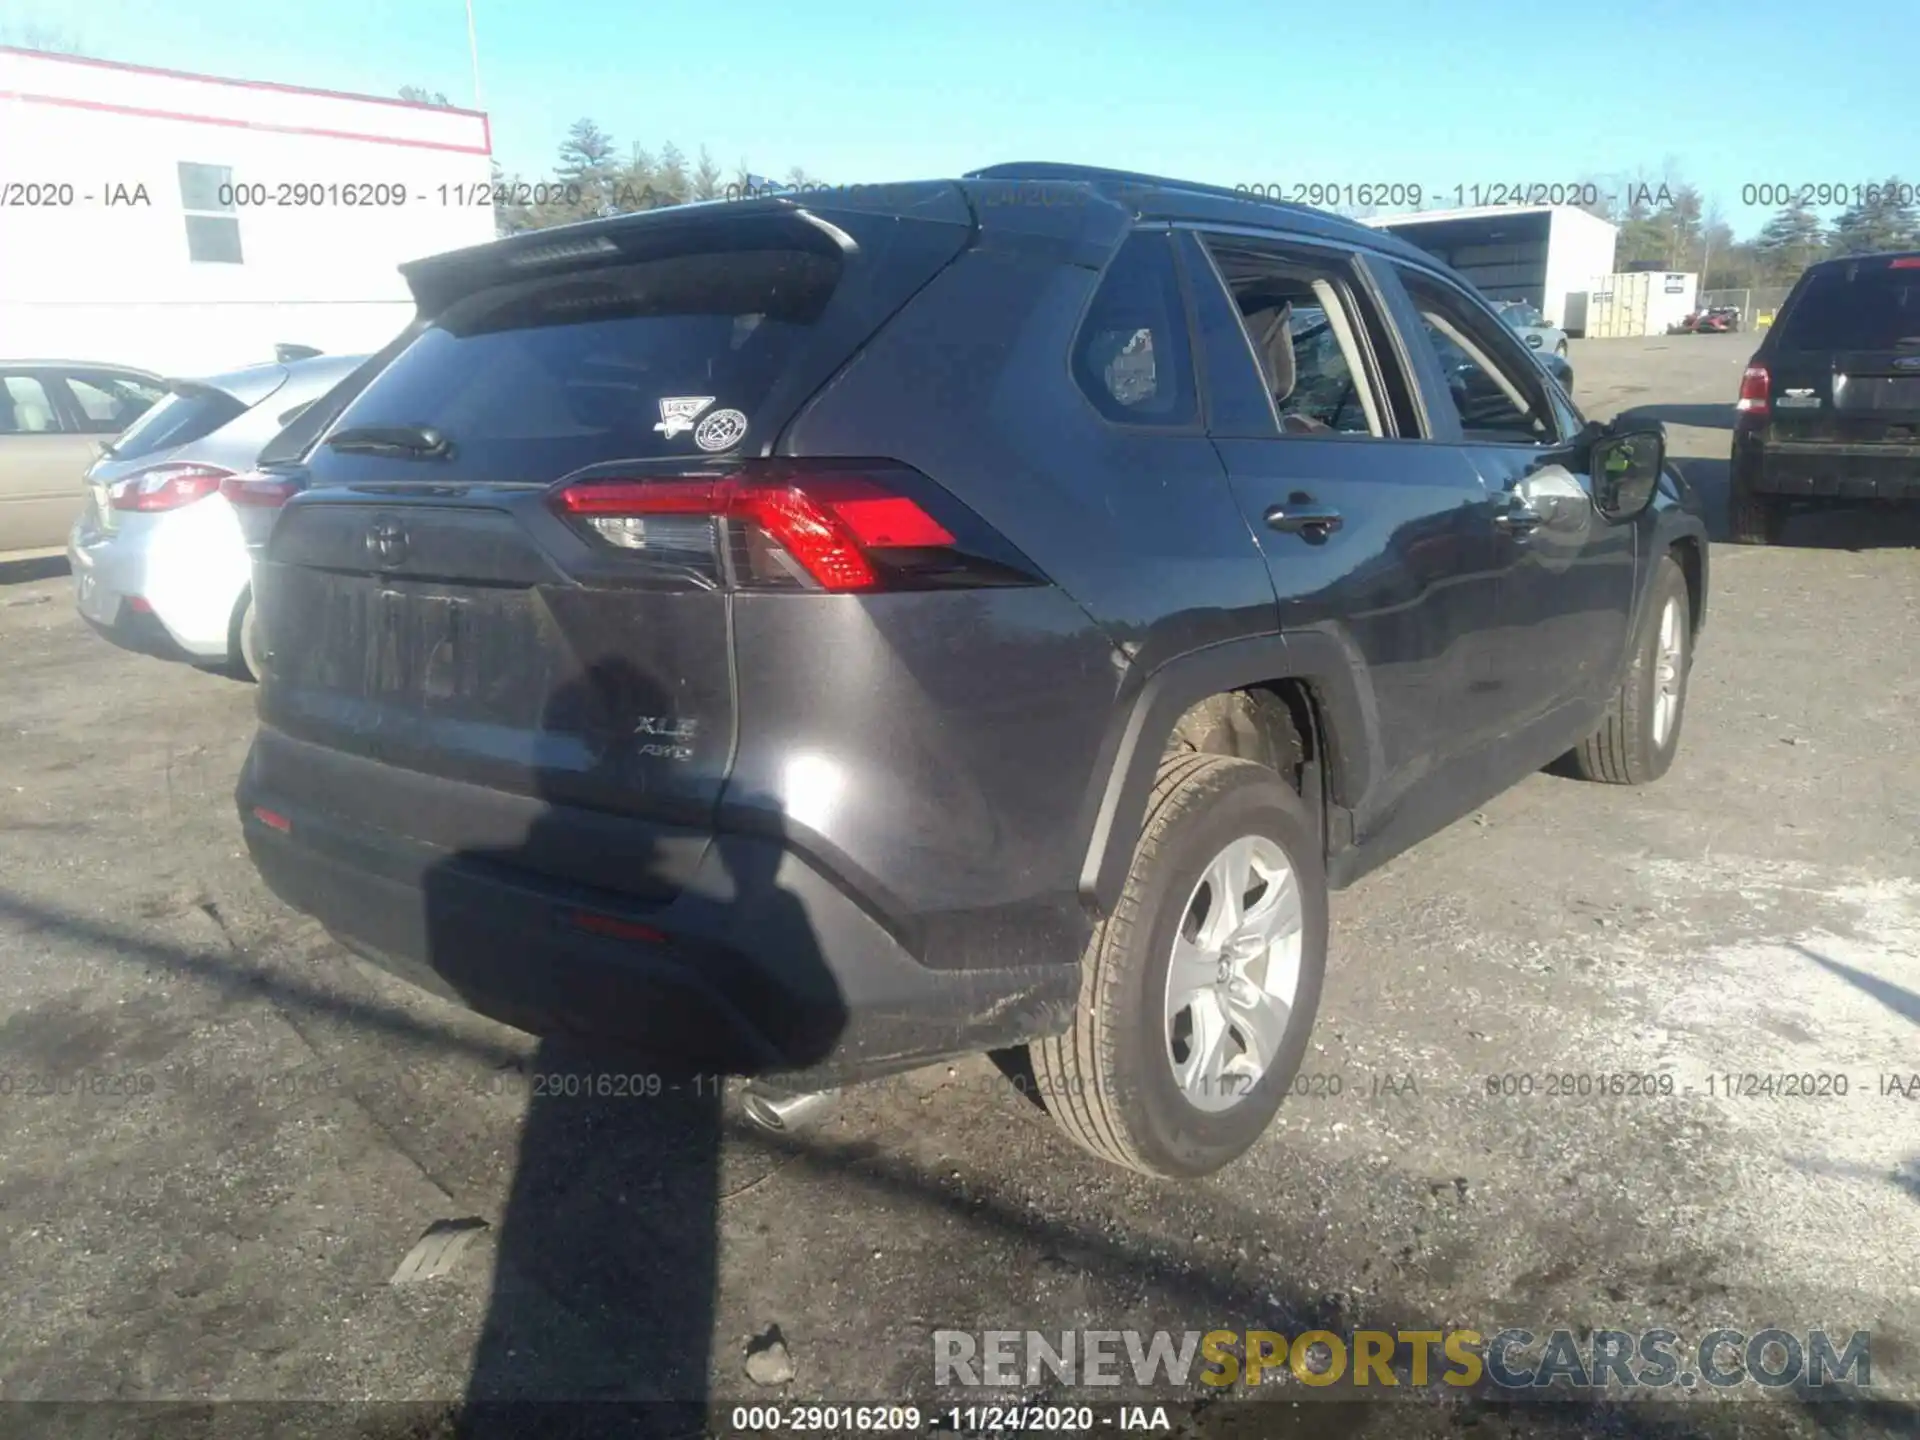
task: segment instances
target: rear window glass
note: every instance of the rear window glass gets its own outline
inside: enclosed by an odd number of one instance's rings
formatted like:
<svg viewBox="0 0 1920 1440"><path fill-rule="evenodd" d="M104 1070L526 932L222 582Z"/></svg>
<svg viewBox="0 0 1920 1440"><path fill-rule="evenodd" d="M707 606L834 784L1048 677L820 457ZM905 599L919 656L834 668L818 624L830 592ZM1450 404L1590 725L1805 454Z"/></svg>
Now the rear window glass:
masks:
<svg viewBox="0 0 1920 1440"><path fill-rule="evenodd" d="M1882 261L1814 272L1779 325L1777 343L1799 350L1890 350L1902 347L1920 349L1920 268L1892 269Z"/></svg>
<svg viewBox="0 0 1920 1440"><path fill-rule="evenodd" d="M820 320L841 276L840 256L792 247L679 255L496 286L453 304L387 367L341 415L329 436L364 427L423 426L439 430L452 445L451 459L435 462L424 479L448 476L481 481L549 481L584 466L613 460L690 456L733 450L746 441L749 422ZM391 459L345 455L323 444L313 458L330 467L375 467L387 478L400 478Z"/></svg>
<svg viewBox="0 0 1920 1440"><path fill-rule="evenodd" d="M186 393L173 393L146 411L114 444L113 453L118 460L139 458L204 438L245 413L248 407L221 391L194 390Z"/></svg>

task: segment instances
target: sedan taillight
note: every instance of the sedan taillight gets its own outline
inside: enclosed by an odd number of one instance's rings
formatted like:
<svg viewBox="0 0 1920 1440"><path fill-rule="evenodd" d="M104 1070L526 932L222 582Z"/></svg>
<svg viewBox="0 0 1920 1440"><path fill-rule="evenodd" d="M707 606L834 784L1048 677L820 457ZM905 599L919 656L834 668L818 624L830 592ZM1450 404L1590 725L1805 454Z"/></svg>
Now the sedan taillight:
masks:
<svg viewBox="0 0 1920 1440"><path fill-rule="evenodd" d="M155 512L179 509L220 491L222 483L233 473L220 467L194 464L164 464L142 470L113 483L108 491L110 505L114 510L133 512Z"/></svg>

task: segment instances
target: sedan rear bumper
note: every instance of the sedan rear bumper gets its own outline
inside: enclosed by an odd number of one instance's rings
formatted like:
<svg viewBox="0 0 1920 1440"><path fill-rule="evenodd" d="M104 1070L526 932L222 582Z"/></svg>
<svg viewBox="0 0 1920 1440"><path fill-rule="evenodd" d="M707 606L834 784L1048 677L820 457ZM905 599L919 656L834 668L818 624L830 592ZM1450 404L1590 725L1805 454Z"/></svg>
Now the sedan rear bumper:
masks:
<svg viewBox="0 0 1920 1440"><path fill-rule="evenodd" d="M128 515L114 532L100 531L83 518L73 530L67 552L74 579L76 604L83 618L118 642L141 638L155 626L176 651L198 661L223 662L231 657L235 611L251 580L251 562L230 505L215 495L173 512ZM129 615L144 612L153 625Z"/></svg>

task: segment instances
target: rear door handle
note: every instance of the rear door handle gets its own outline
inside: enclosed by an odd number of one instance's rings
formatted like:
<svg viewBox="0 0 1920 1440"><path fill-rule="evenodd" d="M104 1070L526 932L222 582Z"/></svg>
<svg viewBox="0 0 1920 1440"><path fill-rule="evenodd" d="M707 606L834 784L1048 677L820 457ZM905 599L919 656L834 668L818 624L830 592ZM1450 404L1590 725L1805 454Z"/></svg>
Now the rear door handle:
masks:
<svg viewBox="0 0 1920 1440"><path fill-rule="evenodd" d="M1323 540L1331 533L1341 528L1343 521L1341 513L1335 508L1303 499L1269 507L1264 514L1265 523L1271 528L1282 533L1299 534L1310 540Z"/></svg>

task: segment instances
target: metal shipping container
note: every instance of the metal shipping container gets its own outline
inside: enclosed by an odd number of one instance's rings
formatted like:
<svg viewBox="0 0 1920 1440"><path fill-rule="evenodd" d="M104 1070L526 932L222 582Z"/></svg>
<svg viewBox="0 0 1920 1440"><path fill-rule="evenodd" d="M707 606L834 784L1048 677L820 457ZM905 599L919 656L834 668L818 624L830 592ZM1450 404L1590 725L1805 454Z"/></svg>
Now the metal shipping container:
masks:
<svg viewBox="0 0 1920 1440"><path fill-rule="evenodd" d="M1616 338L1666 334L1669 328L1694 310L1699 275L1681 272L1631 272L1596 277L1586 296L1582 330L1588 338Z"/></svg>

